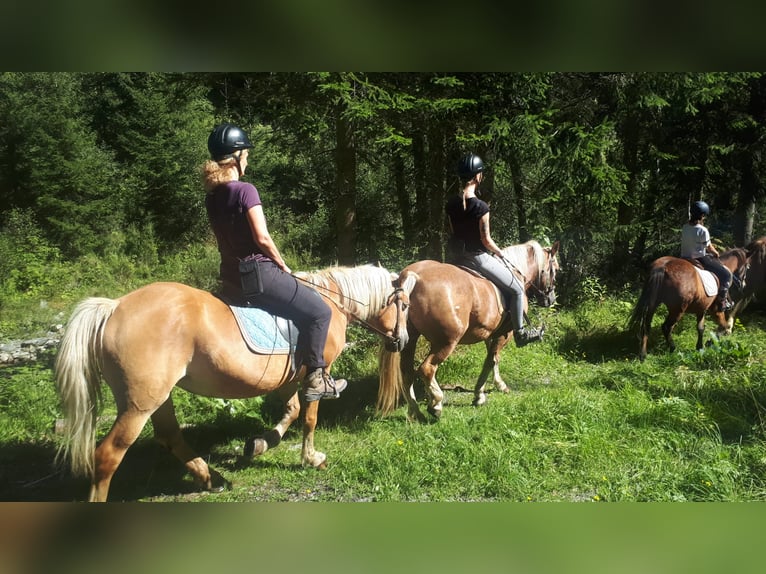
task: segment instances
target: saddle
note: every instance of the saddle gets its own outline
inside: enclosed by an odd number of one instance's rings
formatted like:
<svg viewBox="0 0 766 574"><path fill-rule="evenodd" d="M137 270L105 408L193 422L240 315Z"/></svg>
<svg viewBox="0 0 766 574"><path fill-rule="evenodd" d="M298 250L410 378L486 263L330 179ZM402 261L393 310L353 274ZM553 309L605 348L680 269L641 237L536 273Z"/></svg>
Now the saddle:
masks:
<svg viewBox="0 0 766 574"><path fill-rule="evenodd" d="M714 296L718 294L719 283L717 277L712 272L705 269L697 259L689 259L683 258L692 264L697 272L703 284L704 289L707 296Z"/></svg>
<svg viewBox="0 0 766 574"><path fill-rule="evenodd" d="M291 355L291 360L295 364L295 353L299 330L293 322L283 317L277 316L259 308L240 304L218 294L219 299L225 302L234 315L244 341L252 352L259 354L282 355Z"/></svg>

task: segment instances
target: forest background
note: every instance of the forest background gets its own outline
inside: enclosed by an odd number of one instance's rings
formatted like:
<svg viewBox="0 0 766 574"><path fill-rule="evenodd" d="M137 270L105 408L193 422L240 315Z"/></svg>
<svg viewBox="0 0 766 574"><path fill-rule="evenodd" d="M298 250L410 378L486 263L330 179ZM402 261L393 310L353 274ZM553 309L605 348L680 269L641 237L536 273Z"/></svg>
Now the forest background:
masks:
<svg viewBox="0 0 766 574"><path fill-rule="evenodd" d="M523 466L540 453L568 461L572 444L630 444L618 458L594 448L587 467L573 465L574 484L606 484L597 472L614 460L616 499L664 500L680 491L693 500L764 500L763 360L741 358L761 348L761 323L739 331L735 342L707 354L655 355L643 366L623 360L635 351L633 338L616 338L613 320L626 317L649 260L676 252L690 200L705 199L714 210L708 222L718 247L742 245L764 233L763 172L765 81L760 73L0 73L0 340L30 336L66 319L73 305L88 294L117 297L150 281L167 279L212 289L217 271L217 252L205 218L199 168L207 157L206 138L215 123L232 120L248 130L255 145L246 179L259 187L271 230L293 270L378 261L394 271L421 257L441 258L445 235L444 200L457 190L453 167L466 150L480 153L490 168L483 192L493 192L493 236L503 245L533 237L545 245L560 239L562 271L557 282L562 321L575 324L573 343L504 354L509 370L558 374L567 381L549 390L533 376L511 400L550 441L531 444L533 455L512 460ZM658 572L672 572L675 565L711 572L748 562L761 516L760 505L716 505L712 520L699 505L598 505L602 513L541 505L415 505L395 506L290 504L288 517L337 530L342 523L351 534L326 564L333 568L355 561L383 572L389 560L420 559L433 569L434 552L422 553L422 537L401 537L401 524L414 524L422 533L436 521L497 564L556 562L572 570L573 554L592 571L634 571L651 561ZM47 481L52 455L50 422L56 418L49 363L20 368L0 407L21 415L2 453L5 485L20 477L23 495ZM202 530L179 509L155 517L157 544L144 547L147 564L159 553L169 561L220 567L222 552L240 534L250 544L255 520L285 524L285 506L245 506L222 508ZM332 473L309 475L279 464L256 466L239 483L263 485L262 473L274 472L289 493L333 480ZM323 429L323 442L354 447L364 459L370 437L341 426ZM110 519L60 529L79 537L85 525L102 540L123 523ZM294 538L273 527L273 541L290 547L257 555L260 562L294 551ZM78 558L92 556L92 538L61 537ZM381 553L380 526L389 527L398 552ZM439 429L402 426L407 436L433 436ZM697 47L725 54L726 42L709 43L708 33ZM507 457L503 434L493 425L488 433ZM576 368L564 368L575 351L587 355ZM441 561L463 565L456 546ZM15 55L39 48L36 35L26 35L29 45ZM508 480L491 473L488 484L505 488ZM711 420L736 433L707 432ZM544 475L568 485L569 475L560 471ZM415 461L434 454L414 443ZM466 429L441 423L449 438ZM617 422L638 427L642 442ZM603 361L604 348L627 343L619 349ZM191 537L199 538L201 552L189 552ZM131 545L126 567L133 566L137 545ZM56 49L65 56L74 44L61 42ZM113 546L125 553L124 538L114 537ZM482 489L467 479L444 481ZM392 429L377 421L388 443ZM464 369L472 377L480 355ZM458 371L465 359L444 366ZM92 59L110 51L87 50ZM598 434L585 428L598 419ZM234 445L218 446L229 457ZM18 514L30 517L28 504Z"/></svg>
<svg viewBox="0 0 766 574"><path fill-rule="evenodd" d="M446 197L458 191L454 168L459 155L471 151L481 155L490 169L481 191L493 200L493 237L503 246L533 238L545 245L561 240L560 304L566 305L596 291L635 289L649 261L661 255L678 253L679 232L691 201L701 199L712 205L708 224L719 247L741 246L763 232L763 184L766 106L766 77L761 73L383 73L51 73L9 72L0 74L0 314L0 337L14 336L20 327L11 310L55 298L65 307L111 274L122 295L167 267L168 278L212 289L215 275L215 243L206 220L199 169L207 157L206 138L215 123L231 121L246 129L255 145L246 179L258 186L272 233L294 269L379 262L394 271L417 259L444 257Z"/></svg>

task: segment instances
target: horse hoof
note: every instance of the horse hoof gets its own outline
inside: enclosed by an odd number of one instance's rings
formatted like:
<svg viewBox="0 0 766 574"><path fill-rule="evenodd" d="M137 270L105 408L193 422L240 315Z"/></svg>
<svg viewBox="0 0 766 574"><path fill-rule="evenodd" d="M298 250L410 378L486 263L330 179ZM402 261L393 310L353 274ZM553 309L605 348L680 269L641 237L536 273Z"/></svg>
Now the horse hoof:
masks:
<svg viewBox="0 0 766 574"><path fill-rule="evenodd" d="M303 467L309 467L320 470L325 470L327 467L326 456L323 452L315 451L312 456L305 457L302 463Z"/></svg>
<svg viewBox="0 0 766 574"><path fill-rule="evenodd" d="M482 406L487 402L487 398L484 394L479 397L475 397L473 401L472 402L472 406L477 407Z"/></svg>
<svg viewBox="0 0 766 574"><path fill-rule="evenodd" d="M215 471L211 471L211 475L210 477L209 484L206 489L209 493L220 493L226 490L232 490L232 483L228 480L224 478L221 474Z"/></svg>
<svg viewBox="0 0 766 574"><path fill-rule="evenodd" d="M247 459L251 459L255 456L263 455L268 450L274 448L281 442L281 437L277 431L272 429L263 435L263 437L254 437L247 440L243 448L243 457Z"/></svg>

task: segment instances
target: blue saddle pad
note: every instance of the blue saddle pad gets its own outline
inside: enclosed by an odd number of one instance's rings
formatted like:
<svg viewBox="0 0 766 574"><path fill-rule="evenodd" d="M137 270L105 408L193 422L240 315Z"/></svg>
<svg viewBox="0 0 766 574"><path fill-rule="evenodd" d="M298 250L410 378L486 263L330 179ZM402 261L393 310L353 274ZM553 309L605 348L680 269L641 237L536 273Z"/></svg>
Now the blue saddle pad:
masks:
<svg viewBox="0 0 766 574"><path fill-rule="evenodd" d="M298 329L292 322L284 318L273 315L262 309L254 307L238 306L229 304L238 324L243 337L248 346L253 352L261 354L293 354L297 340Z"/></svg>

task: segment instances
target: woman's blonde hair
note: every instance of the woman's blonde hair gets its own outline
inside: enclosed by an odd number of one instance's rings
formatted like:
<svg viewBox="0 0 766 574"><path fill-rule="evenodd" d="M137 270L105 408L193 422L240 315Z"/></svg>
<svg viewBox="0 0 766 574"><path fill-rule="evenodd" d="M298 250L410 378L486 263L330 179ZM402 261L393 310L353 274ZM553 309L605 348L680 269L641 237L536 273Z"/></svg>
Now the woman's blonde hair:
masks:
<svg viewBox="0 0 766 574"><path fill-rule="evenodd" d="M231 169L236 169L236 160L233 158L228 158L218 162L211 160L206 161L202 168L202 179L205 190L209 193L219 185L233 180L231 173Z"/></svg>

